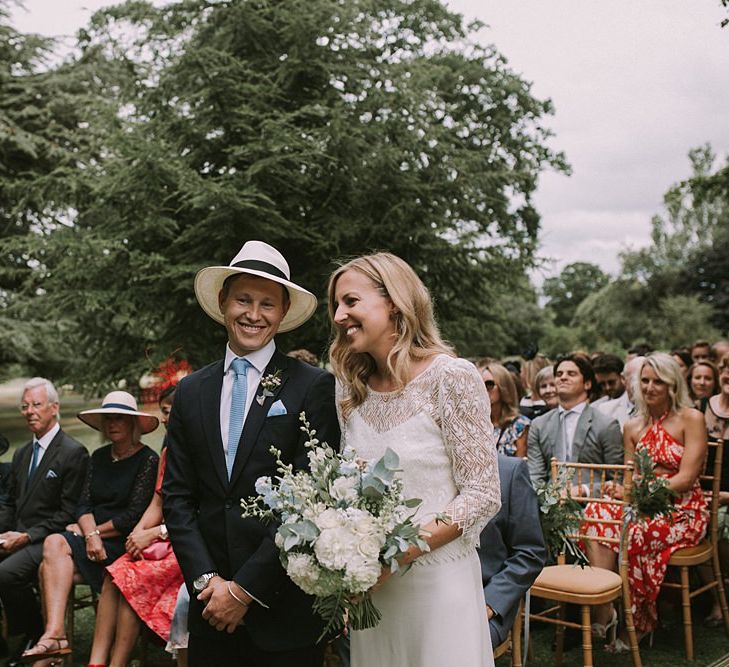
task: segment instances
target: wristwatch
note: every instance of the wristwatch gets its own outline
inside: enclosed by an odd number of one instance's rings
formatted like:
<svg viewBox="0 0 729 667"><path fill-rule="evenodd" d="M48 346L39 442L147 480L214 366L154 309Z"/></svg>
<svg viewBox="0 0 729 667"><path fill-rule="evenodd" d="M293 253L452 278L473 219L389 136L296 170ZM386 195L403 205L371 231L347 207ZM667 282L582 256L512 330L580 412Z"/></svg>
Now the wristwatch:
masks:
<svg viewBox="0 0 729 667"><path fill-rule="evenodd" d="M196 593L202 592L207 586L210 580L218 575L218 572L211 572L205 573L196 578L193 582L193 588Z"/></svg>

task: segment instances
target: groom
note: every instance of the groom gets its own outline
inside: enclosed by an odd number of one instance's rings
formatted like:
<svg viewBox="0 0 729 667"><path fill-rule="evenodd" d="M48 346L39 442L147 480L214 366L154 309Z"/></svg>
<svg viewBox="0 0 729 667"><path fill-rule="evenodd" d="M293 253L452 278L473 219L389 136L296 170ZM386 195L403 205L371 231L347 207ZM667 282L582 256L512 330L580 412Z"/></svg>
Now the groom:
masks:
<svg viewBox="0 0 729 667"><path fill-rule="evenodd" d="M312 599L295 586L284 573L274 541L276 526L241 517L240 499L255 495L255 481L261 476L273 476L277 473L271 446L280 450L283 461L301 469L308 466L305 434L300 430L299 414L304 411L318 439L338 448L339 432L334 399L334 377L327 372L281 354L274 342L274 334L297 328L312 316L318 303L314 295L291 281L288 264L279 251L260 241L248 241L228 266L204 267L195 278L196 299L207 314L227 328L228 340L224 358L179 381L169 424L167 464L163 487L164 514L170 538L191 595L189 619L189 665L321 667L324 647L316 644L324 624L311 608Z"/></svg>

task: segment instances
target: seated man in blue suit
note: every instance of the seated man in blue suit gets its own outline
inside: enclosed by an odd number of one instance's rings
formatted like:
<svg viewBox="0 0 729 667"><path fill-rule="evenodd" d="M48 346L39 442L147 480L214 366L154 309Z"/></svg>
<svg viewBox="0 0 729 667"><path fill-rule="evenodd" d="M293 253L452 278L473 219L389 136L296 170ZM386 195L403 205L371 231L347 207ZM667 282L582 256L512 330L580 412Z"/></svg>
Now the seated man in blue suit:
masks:
<svg viewBox="0 0 729 667"><path fill-rule="evenodd" d="M546 551L539 519L539 512L536 494L532 487L527 464L523 459L498 454L498 461L501 490L501 509L494 519L489 522L481 534L479 552L486 605L493 648L505 641L516 617L520 600L540 573L546 560Z"/></svg>

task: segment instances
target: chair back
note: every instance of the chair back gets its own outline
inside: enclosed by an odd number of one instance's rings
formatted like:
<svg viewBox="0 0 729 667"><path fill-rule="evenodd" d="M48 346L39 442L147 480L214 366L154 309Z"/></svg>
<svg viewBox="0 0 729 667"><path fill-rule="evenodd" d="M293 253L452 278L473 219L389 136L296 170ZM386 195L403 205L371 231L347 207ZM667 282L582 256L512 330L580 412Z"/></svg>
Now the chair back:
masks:
<svg viewBox="0 0 729 667"><path fill-rule="evenodd" d="M707 532L707 538L713 544L718 544L718 514L720 498L721 480L724 441L719 438L709 438L707 442L707 454L704 465L704 471L700 476L701 486L709 508L709 528Z"/></svg>
<svg viewBox="0 0 729 667"><path fill-rule="evenodd" d="M625 464L607 464L568 462L558 462L556 458L551 459L551 474L554 482L562 481L570 491L570 498L583 506L583 511L588 504L594 503L593 509L600 509L583 517L577 530L566 536L573 542L596 541L618 545L621 556L619 568L627 567L627 522L623 520L624 512L630 504L633 480L633 464L631 460ZM617 487L622 487L621 497L614 497L613 490ZM559 558L559 563L564 563L565 559L563 553ZM613 527L613 531L606 531L606 527ZM595 530L599 526L601 530Z"/></svg>

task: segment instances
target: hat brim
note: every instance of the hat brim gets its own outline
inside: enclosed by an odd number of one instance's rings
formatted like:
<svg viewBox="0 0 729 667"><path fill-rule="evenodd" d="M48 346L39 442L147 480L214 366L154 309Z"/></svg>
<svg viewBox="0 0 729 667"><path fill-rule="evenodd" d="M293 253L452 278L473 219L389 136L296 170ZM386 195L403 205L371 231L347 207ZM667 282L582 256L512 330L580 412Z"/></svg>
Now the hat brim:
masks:
<svg viewBox="0 0 729 667"><path fill-rule="evenodd" d="M112 414L126 415L136 417L140 426L140 430L143 435L153 431L159 426L159 419L151 414L130 410L122 410L111 408L99 408L80 412L76 415L80 420L96 430L101 431L101 427L103 415Z"/></svg>
<svg viewBox="0 0 729 667"><path fill-rule="evenodd" d="M292 282L265 272L252 269L226 266L214 266L201 269L196 275L194 286L197 300L207 315L220 324L224 324L224 318L219 306L219 294L225 281L229 276L237 274L247 274L267 279L280 284L287 288L290 300L289 308L277 330L281 333L295 329L305 323L315 312L317 305L317 298L309 291Z"/></svg>

